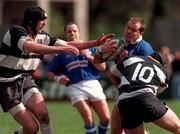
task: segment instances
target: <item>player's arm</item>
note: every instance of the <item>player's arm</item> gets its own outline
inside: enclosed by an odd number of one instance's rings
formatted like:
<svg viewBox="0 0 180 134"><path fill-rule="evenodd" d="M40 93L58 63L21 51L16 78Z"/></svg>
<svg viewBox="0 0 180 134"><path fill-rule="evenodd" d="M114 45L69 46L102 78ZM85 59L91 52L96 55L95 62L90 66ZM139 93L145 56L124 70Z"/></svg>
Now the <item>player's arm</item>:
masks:
<svg viewBox="0 0 180 134"><path fill-rule="evenodd" d="M25 51L30 52L41 54L52 54L56 53L65 52L72 54L78 55L79 53L79 52L77 48L69 45L63 46L52 46L44 45L36 43L35 42L30 40L27 40L21 43L23 44L19 47L23 47L21 49Z"/></svg>
<svg viewBox="0 0 180 134"><path fill-rule="evenodd" d="M74 54L78 55L79 53L78 49L74 47L70 46L55 46L51 47L53 46L48 46L43 44L39 44L33 41L27 34L26 30L22 27L19 27L15 26L10 29L10 30L11 31L7 33L8 36L8 33L10 34L12 38L11 39L14 43L18 45L17 47L23 51L36 53L39 54L46 54L59 53L63 51L64 52L71 53L69 54ZM49 41L49 37L47 34L47 42L46 44L50 43L52 41Z"/></svg>
<svg viewBox="0 0 180 134"><path fill-rule="evenodd" d="M102 58L102 54L98 52L93 54L94 58L94 63L102 63L106 61Z"/></svg>
<svg viewBox="0 0 180 134"><path fill-rule="evenodd" d="M47 76L49 80L53 80L59 83L60 84L64 85L66 86L69 81L69 80L68 76L67 76L63 74L64 70L62 60L61 62L61 57L60 55L56 55L53 59L53 60L49 62L48 67Z"/></svg>
<svg viewBox="0 0 180 134"><path fill-rule="evenodd" d="M69 81L70 81L68 77L68 76L62 74L60 75L56 75L52 72L48 71L47 74L47 76L49 80L53 80L60 84L64 85L65 87Z"/></svg>
<svg viewBox="0 0 180 134"><path fill-rule="evenodd" d="M94 65L97 70L101 71L105 71L106 69L106 64L104 63L95 63L94 60L94 56L90 54L88 49L84 49L86 50L81 50L81 54L85 56L88 60L89 61Z"/></svg>
<svg viewBox="0 0 180 134"><path fill-rule="evenodd" d="M56 41L56 44L54 45L63 45L61 46L69 45L73 46L79 49L80 50L81 50L97 46L102 45L106 40L110 39L115 35L113 34L108 34L106 35L101 35L98 39L90 41L81 42L77 41L79 42L75 41L71 41L69 42L61 40Z"/></svg>
<svg viewBox="0 0 180 134"><path fill-rule="evenodd" d="M93 54L94 58L94 62L97 63L101 63L106 61L107 60L103 59L103 54L107 54L111 55L117 48L118 47L117 44L116 44L110 40L108 40L102 45L97 47L97 52Z"/></svg>

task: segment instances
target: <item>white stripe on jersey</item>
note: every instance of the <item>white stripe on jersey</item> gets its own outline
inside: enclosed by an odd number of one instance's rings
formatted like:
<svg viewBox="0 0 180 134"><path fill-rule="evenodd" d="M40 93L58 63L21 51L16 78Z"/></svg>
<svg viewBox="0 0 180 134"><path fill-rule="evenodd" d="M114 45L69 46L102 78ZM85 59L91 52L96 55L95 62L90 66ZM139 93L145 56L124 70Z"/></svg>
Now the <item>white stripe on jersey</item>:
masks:
<svg viewBox="0 0 180 134"><path fill-rule="evenodd" d="M3 67L4 67L17 70L33 70L37 69L37 68L39 65L41 61L39 58L27 59L19 58L12 56L8 55L10 56L8 56L1 54L0 57L3 57L3 59L0 59L1 63L0 61L0 66Z"/></svg>
<svg viewBox="0 0 180 134"><path fill-rule="evenodd" d="M25 41L30 40L32 39L29 37L23 36L19 39L18 44L18 48L22 50L23 52L23 46Z"/></svg>
<svg viewBox="0 0 180 134"><path fill-rule="evenodd" d="M67 44L64 40L58 39L57 40L55 43L55 45L60 46L66 46Z"/></svg>
<svg viewBox="0 0 180 134"><path fill-rule="evenodd" d="M6 78L0 77L0 82L11 82L21 77L23 75L19 74L21 75L17 75L15 76L10 78Z"/></svg>
<svg viewBox="0 0 180 134"><path fill-rule="evenodd" d="M144 60L138 57L132 57L130 58L129 58L123 62L124 66L125 67L138 62L144 61Z"/></svg>
<svg viewBox="0 0 180 134"><path fill-rule="evenodd" d="M128 85L127 84L129 85L130 84L128 80L123 76L121 77L121 81L119 87L119 88L124 85Z"/></svg>
<svg viewBox="0 0 180 134"><path fill-rule="evenodd" d="M11 46L11 39L10 41L11 37L9 31L9 29L5 34L4 39L3 37L3 41L7 46Z"/></svg>
<svg viewBox="0 0 180 134"><path fill-rule="evenodd" d="M118 100L118 101L121 100L127 99L133 97L138 96L136 95L140 95L146 93L151 93L155 95L158 93L156 92L155 92L150 88L145 88L137 90L136 90L129 93L127 93L123 92L123 93L119 95Z"/></svg>
<svg viewBox="0 0 180 134"><path fill-rule="evenodd" d="M165 82L166 80L166 76L162 70L158 67L155 65L153 65L156 71L157 71L157 75L159 78L162 84L163 83L167 83Z"/></svg>
<svg viewBox="0 0 180 134"><path fill-rule="evenodd" d="M49 36L48 36L45 34L37 34L35 40L34 40L36 43L48 45L50 43L50 39Z"/></svg>

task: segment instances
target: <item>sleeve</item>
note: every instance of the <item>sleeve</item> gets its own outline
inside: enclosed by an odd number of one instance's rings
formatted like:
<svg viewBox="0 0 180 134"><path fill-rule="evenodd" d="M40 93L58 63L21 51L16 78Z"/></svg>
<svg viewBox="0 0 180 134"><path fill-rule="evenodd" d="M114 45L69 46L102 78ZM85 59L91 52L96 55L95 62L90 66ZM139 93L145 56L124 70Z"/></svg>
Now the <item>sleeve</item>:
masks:
<svg viewBox="0 0 180 134"><path fill-rule="evenodd" d="M67 44L67 42L63 40L59 39L58 38L55 42L55 45L58 46L66 46Z"/></svg>
<svg viewBox="0 0 180 134"><path fill-rule="evenodd" d="M150 44L149 43L145 43L141 49L142 55L144 56L148 56L154 53L154 52Z"/></svg>
<svg viewBox="0 0 180 134"><path fill-rule="evenodd" d="M92 56L95 52L96 54L96 50L97 51L95 47L91 47L93 48L89 48L89 51Z"/></svg>
<svg viewBox="0 0 180 134"><path fill-rule="evenodd" d="M27 40L31 40L32 39L28 36L27 32L23 27L19 26L13 26L10 30L11 41L12 47L17 47L23 51L23 46L25 41Z"/></svg>

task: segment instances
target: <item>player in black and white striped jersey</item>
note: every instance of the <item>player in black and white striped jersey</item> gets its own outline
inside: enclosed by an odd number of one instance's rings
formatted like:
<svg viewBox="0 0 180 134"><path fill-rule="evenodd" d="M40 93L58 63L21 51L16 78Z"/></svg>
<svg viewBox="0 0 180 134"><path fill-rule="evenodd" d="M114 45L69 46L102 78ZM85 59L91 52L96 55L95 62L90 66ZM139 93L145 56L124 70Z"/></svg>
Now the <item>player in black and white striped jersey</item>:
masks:
<svg viewBox="0 0 180 134"><path fill-rule="evenodd" d="M167 82L168 77L166 69L164 68L168 62L168 57L160 53L155 53L149 56L134 56L126 57L116 65L116 66L111 72L115 72L119 71L122 75L121 80L121 84L119 85L119 89L118 106L121 113L122 126L125 130L126 133L137 134L144 134L144 129L143 122L152 122L157 125L173 133L180 134L180 121L174 112L168 107L162 101L157 98L157 95L163 91L167 86Z"/></svg>
<svg viewBox="0 0 180 134"><path fill-rule="evenodd" d="M45 12L41 7L36 6L32 6L27 8L24 14L24 19L22 25L16 25L11 27L6 33L3 39L3 43L1 44L0 51L0 102L4 112L9 112L13 116L16 121L22 125L22 128L18 129L15 133L20 134L33 134L37 133L38 129L38 123L40 124L41 134L53 134L52 129L50 123L47 109L42 95L39 91L31 76L33 72L37 69L41 61L44 54L51 54L55 53L66 52L72 54L78 55L79 53L78 49L83 49L96 46L100 44L105 40L111 36L111 35L106 36L106 35L101 36L96 40L84 42L77 42L79 43L71 42L66 42L62 40L50 37L43 29L46 23L47 16ZM73 47L74 44L77 48ZM36 119L33 118L36 117Z"/></svg>

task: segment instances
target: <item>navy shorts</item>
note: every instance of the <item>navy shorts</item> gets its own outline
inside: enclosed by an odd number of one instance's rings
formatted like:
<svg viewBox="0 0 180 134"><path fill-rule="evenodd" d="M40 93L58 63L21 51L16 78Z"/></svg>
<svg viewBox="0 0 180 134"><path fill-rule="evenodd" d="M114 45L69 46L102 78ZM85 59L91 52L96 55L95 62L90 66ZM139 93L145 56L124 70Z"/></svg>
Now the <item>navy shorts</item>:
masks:
<svg viewBox="0 0 180 134"><path fill-rule="evenodd" d="M128 99L120 100L118 104L118 107L122 115L122 128L131 129L131 128L135 128L142 124L144 122L152 122L160 118L166 113L168 108L166 107L165 103L157 98L154 94L150 93L145 93Z"/></svg>
<svg viewBox="0 0 180 134"><path fill-rule="evenodd" d="M27 76L29 77L19 78L20 79L13 81L15 82L2 83L1 81L0 86L0 103L4 112L6 112L10 109L19 104L22 102L23 102L23 96L26 92L29 89L33 87L37 87L34 81L31 76Z"/></svg>

